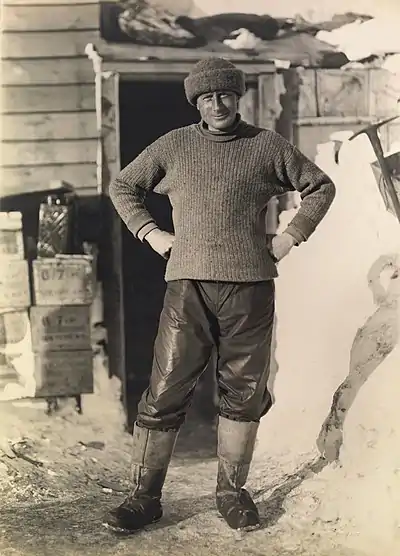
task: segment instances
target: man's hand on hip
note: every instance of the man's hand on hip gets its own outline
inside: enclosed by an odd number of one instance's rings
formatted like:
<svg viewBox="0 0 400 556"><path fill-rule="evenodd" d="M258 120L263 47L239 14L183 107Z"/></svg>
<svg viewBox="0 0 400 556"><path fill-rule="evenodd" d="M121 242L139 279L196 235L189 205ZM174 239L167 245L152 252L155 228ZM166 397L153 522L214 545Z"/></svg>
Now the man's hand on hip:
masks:
<svg viewBox="0 0 400 556"><path fill-rule="evenodd" d="M272 253L275 258L277 262L281 260L289 253L296 243L296 241L289 233L283 232L282 234L274 236L272 239L271 246Z"/></svg>
<svg viewBox="0 0 400 556"><path fill-rule="evenodd" d="M163 257L163 258L168 260L172 246L175 240L175 236L165 231L156 228L149 232L145 237L145 241L147 241L153 250Z"/></svg>

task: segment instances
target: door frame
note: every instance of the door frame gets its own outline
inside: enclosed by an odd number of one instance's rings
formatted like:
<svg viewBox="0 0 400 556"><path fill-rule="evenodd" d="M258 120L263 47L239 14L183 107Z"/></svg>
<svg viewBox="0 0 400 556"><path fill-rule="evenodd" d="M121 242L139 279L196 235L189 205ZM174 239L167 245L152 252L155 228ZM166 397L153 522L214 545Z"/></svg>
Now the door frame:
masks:
<svg viewBox="0 0 400 556"><path fill-rule="evenodd" d="M96 106L98 126L98 148L97 165L98 189L102 198L102 217L105 224L101 245L102 285L105 323L108 337L109 365L110 377L114 375L120 379L122 401L127 419L128 415L125 324L124 297L124 280L122 230L123 223L112 205L108 192L108 186L121 170L119 89L122 83L142 80L158 82L165 81L183 81L194 63L179 64L179 71L174 68L168 69L168 64L162 63L157 64L157 71L142 71L132 70L124 71L104 70L105 64L96 74ZM241 111L245 120L255 125L274 128L279 117L280 97L279 77L277 71L271 71L270 66L263 64L252 64L251 73L247 71L248 90L241 100ZM248 70L249 66L242 68Z"/></svg>

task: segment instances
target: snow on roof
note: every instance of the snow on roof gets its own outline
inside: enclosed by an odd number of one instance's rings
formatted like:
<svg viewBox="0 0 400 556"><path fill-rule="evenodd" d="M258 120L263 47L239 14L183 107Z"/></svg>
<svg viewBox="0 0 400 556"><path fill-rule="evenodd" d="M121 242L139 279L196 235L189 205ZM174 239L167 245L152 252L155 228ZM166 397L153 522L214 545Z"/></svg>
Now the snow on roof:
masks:
<svg viewBox="0 0 400 556"><path fill-rule="evenodd" d="M346 54L349 60L355 61L375 55L379 55L400 53L400 35L399 30L400 18L398 19L386 16L372 19L364 22L360 21L356 21L331 31L320 30L316 36L320 40L330 44Z"/></svg>

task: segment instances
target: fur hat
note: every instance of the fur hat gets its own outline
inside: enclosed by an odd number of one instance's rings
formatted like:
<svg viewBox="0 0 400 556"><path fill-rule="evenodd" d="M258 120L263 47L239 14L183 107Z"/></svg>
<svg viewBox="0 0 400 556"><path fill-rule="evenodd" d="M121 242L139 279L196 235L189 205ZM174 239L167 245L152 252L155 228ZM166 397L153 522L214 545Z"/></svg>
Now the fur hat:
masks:
<svg viewBox="0 0 400 556"><path fill-rule="evenodd" d="M244 95L246 89L245 82L245 74L230 62L222 58L210 57L195 64L191 71L184 81L184 85L186 96L190 104L195 106L198 96L205 93L209 93L217 91L230 91L234 92L240 96Z"/></svg>

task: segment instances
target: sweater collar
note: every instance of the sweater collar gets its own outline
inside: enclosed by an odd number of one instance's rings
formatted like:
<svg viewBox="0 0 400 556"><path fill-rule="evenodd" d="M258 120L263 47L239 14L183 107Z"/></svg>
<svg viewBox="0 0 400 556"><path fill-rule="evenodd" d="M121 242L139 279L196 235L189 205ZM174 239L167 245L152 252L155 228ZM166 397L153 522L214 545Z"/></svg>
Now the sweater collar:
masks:
<svg viewBox="0 0 400 556"><path fill-rule="evenodd" d="M245 122L242 121L240 114L238 114L235 122L230 128L226 130L216 131L210 131L206 123L202 120L197 124L195 124L195 128L198 133L204 137L212 141L217 142L226 142L242 136L244 129L246 126Z"/></svg>

